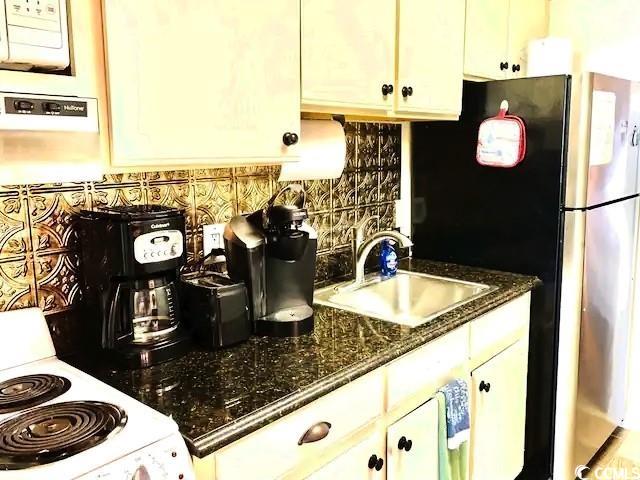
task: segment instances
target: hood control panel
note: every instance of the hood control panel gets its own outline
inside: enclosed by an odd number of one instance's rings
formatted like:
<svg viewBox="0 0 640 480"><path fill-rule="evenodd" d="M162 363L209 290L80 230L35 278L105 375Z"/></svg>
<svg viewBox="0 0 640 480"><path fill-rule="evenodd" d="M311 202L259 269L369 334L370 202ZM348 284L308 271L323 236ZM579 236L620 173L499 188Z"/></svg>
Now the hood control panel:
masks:
<svg viewBox="0 0 640 480"><path fill-rule="evenodd" d="M99 129L98 118L98 108L96 99L67 96L57 96L0 92L0 132L4 130L13 131L53 131L86 132L97 133Z"/></svg>

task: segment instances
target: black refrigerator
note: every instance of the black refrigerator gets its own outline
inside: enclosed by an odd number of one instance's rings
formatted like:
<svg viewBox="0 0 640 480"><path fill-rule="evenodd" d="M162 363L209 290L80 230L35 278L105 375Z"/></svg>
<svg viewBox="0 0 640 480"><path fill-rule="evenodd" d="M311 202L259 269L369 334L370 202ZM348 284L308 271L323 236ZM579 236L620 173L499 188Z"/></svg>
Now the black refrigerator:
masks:
<svg viewBox="0 0 640 480"><path fill-rule="evenodd" d="M412 124L412 216L413 256L417 257L538 276L544 284L532 292L525 456L525 466L520 478L548 479L551 473L561 274L569 107L571 80L567 75L538 78L464 83L462 112L459 122L424 122ZM513 168L493 168L479 165L475 160L479 125L482 121L497 114L502 100L508 100L510 112L524 119L527 136L527 151L523 162Z"/></svg>
<svg viewBox="0 0 640 480"><path fill-rule="evenodd" d="M534 275L543 281L541 286L532 292L525 454L525 465L520 479L550 479L554 466L554 450L558 452L557 472L565 472L588 462L618 425L623 425L629 407L626 393L633 376L628 363L629 336L633 323L633 295L638 224L640 177L640 83L586 72L577 78L562 76L464 83L462 112L459 122L425 122L412 124L412 232L415 257ZM509 102L509 113L521 117L526 127L527 149L523 162L512 168L492 168L476 163L477 132L482 121L497 114L503 99ZM554 446L556 398L563 402L558 409L558 444ZM577 375L574 371L574 351L579 349ZM558 382L558 367L567 376ZM570 98L577 104L570 108Z"/></svg>

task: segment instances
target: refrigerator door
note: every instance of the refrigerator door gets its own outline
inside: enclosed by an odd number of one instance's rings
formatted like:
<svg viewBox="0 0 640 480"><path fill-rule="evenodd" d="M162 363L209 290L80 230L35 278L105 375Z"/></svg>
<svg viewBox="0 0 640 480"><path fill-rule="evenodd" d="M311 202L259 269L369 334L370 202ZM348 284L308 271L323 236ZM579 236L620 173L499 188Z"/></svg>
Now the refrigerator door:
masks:
<svg viewBox="0 0 640 480"><path fill-rule="evenodd" d="M593 74L592 80L590 124L587 159L588 167L586 205L568 205L577 208L597 205L633 195L638 193L638 144L640 124L637 105L640 101L636 86L630 81L601 75Z"/></svg>
<svg viewBox="0 0 640 480"><path fill-rule="evenodd" d="M417 257L534 275L542 279L543 285L532 293L526 437L526 463L522 478L548 478L550 474L555 393L560 277L564 223L564 203L570 77L555 76L478 83L465 81L462 116L459 122L429 122L412 124L412 219L413 255ZM513 168L480 167L475 158L478 128L482 120L495 115L503 99L509 100L510 112L523 118L527 129L527 153L523 162Z"/></svg>
<svg viewBox="0 0 640 480"><path fill-rule="evenodd" d="M633 264L636 237L637 197L590 210L586 214L585 257L580 344L574 461L574 465L586 465L616 427L621 424L625 405L628 346L628 338L632 301Z"/></svg>

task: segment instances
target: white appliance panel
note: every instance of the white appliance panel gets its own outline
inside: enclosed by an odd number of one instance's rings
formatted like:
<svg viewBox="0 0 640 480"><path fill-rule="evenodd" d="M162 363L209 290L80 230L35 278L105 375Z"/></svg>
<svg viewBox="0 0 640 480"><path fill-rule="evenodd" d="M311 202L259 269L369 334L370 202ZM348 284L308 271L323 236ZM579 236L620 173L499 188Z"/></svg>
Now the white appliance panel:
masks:
<svg viewBox="0 0 640 480"><path fill-rule="evenodd" d="M34 66L55 69L62 69L68 67L70 58L69 50L66 0L44 0L39 2L32 0L4 0L4 10L6 16L1 34L7 38L7 46L8 56L4 62L10 65L22 65L24 69Z"/></svg>
<svg viewBox="0 0 640 480"><path fill-rule="evenodd" d="M56 352L45 320L41 310L37 308L29 308L10 311L2 314L2 329L0 336L0 378L4 379L6 375L3 371L9 368L48 358L55 357Z"/></svg>

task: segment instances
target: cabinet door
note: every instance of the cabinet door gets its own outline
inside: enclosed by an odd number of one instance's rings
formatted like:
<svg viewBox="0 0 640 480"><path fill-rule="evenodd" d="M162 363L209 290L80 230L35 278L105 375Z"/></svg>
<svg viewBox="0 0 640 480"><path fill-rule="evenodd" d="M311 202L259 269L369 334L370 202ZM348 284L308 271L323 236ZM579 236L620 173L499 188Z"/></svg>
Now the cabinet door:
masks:
<svg viewBox="0 0 640 480"><path fill-rule="evenodd" d="M438 457L438 408L437 401L433 399L424 404L389 427L387 431L387 479L392 480L413 480L417 479L432 480L438 480L439 476Z"/></svg>
<svg viewBox="0 0 640 480"><path fill-rule="evenodd" d="M527 53L529 40L545 37L547 34L547 0L511 0L510 4L509 37L508 47L509 49L509 77L516 78L526 76L527 64Z"/></svg>
<svg viewBox="0 0 640 480"><path fill-rule="evenodd" d="M344 110L368 110L387 111L393 108L393 93L383 95L382 85L394 85L395 72L396 0L302 0L302 34L301 38L302 74L302 102L304 110L321 111L335 107Z"/></svg>
<svg viewBox="0 0 640 480"><path fill-rule="evenodd" d="M275 163L295 155L297 148L284 146L283 135L287 132L299 133L299 32L299 0L248 0L238 1L216 0L185 0L181 2L170 0L110 0L104 2L113 163L117 165L175 165L254 162Z"/></svg>
<svg viewBox="0 0 640 480"><path fill-rule="evenodd" d="M396 111L408 113L448 113L459 114L461 109L464 50L464 28L465 0L399 0L398 66L398 76L396 93Z"/></svg>
<svg viewBox="0 0 640 480"><path fill-rule="evenodd" d="M386 473L386 461L385 450L386 440L384 431L377 431L348 450L331 462L309 476L307 480L336 480L340 479L357 480L384 480L387 478Z"/></svg>
<svg viewBox="0 0 640 480"><path fill-rule="evenodd" d="M508 53L507 49L509 12L509 0L467 0L466 8L464 74L491 79L501 79L506 77L508 71L501 68L501 62L508 62Z"/></svg>
<svg viewBox="0 0 640 480"><path fill-rule="evenodd" d="M527 356L527 340L521 340L472 372L471 409L471 480L513 480L522 470L524 458L524 445L526 398Z"/></svg>

